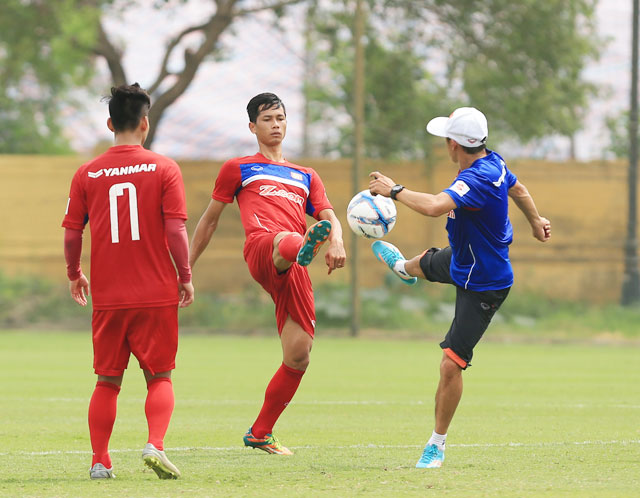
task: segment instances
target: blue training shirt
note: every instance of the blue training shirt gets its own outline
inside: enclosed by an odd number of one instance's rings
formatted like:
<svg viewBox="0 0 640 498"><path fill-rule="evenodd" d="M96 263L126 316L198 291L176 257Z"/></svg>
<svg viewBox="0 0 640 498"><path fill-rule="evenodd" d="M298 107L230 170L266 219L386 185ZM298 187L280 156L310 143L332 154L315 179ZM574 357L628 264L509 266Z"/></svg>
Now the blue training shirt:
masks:
<svg viewBox="0 0 640 498"><path fill-rule="evenodd" d="M513 286L513 273L510 261L508 248L512 241L513 231L508 215L508 191L517 181L516 176L509 171L503 158L495 152L487 150L488 155L475 161L470 167L460 172L450 187L444 190L456 203L457 208L449 213L446 227L452 252L450 272L453 281L457 286L476 291L497 290Z"/></svg>

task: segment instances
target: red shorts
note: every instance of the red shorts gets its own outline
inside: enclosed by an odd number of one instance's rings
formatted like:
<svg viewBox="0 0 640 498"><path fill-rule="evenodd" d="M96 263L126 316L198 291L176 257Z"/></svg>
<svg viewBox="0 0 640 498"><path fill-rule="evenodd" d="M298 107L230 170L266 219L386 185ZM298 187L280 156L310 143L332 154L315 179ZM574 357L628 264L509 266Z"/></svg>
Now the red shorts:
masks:
<svg viewBox="0 0 640 498"><path fill-rule="evenodd" d="M94 357L94 370L96 374L106 376L121 376L127 368L131 352L138 360L141 368L148 371L153 375L159 372L174 370L178 339L178 309L176 305L171 306L109 310L94 310L92 321Z"/></svg>
<svg viewBox="0 0 640 498"><path fill-rule="evenodd" d="M315 308L313 291L307 268L294 263L286 272L278 273L273 262L273 240L276 234L268 232L255 232L248 237L244 247L244 257L252 276L271 296L275 304L276 321L279 334L281 334L288 315L312 337L314 337L315 321Z"/></svg>

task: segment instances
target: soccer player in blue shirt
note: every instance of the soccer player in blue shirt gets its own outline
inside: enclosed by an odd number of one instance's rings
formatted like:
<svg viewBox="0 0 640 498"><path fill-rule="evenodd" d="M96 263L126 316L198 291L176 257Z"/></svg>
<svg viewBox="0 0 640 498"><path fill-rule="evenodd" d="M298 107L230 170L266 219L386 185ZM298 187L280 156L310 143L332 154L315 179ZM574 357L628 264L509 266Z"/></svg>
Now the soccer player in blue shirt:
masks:
<svg viewBox="0 0 640 498"><path fill-rule="evenodd" d="M506 298L513 283L513 274L508 252L513 233L508 214L508 198L511 197L530 223L535 238L545 243L551 236L550 222L539 214L532 198L527 189L508 168L500 155L486 148L488 129L486 117L475 108L463 107L455 110L450 117L436 117L427 124L427 132L445 138L449 155L452 161L459 166L459 173L451 185L438 195L411 191L378 172L371 173L370 192L393 199L426 216L438 217L447 214L447 231L450 246L443 249L432 248L407 261L395 246L383 241L373 242L372 249L377 258L388 266L406 284L412 285L420 278L430 281L451 284L456 287L456 303L454 320L442 343L443 354L440 366L440 378L435 398L435 428L417 464L416 468L433 468L442 466L447 431L462 395L462 373L470 364L474 347L481 338L495 313Z"/></svg>

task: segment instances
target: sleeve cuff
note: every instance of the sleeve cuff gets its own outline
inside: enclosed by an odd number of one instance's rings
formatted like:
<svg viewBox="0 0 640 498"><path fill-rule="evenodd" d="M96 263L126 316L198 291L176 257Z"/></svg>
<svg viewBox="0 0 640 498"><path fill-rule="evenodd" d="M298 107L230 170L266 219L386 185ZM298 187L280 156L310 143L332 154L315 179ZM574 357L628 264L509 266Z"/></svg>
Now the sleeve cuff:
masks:
<svg viewBox="0 0 640 498"><path fill-rule="evenodd" d="M73 281L78 280L82 275L82 271L80 270L76 270L78 271L67 271L67 276L69 280L69 281Z"/></svg>

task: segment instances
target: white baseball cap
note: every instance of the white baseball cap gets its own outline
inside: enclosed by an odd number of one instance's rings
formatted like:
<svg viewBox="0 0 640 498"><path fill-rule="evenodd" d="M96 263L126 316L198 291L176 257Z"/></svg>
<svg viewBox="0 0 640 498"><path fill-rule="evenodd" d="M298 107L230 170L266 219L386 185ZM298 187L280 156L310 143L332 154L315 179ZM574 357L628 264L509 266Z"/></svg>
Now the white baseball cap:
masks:
<svg viewBox="0 0 640 498"><path fill-rule="evenodd" d="M425 129L431 134L452 139L461 145L467 147L477 147L486 143L488 135L488 127L487 120L484 114L475 108L471 107L462 107L457 109L448 117L437 117L430 120Z"/></svg>

